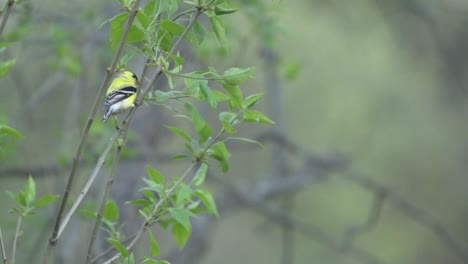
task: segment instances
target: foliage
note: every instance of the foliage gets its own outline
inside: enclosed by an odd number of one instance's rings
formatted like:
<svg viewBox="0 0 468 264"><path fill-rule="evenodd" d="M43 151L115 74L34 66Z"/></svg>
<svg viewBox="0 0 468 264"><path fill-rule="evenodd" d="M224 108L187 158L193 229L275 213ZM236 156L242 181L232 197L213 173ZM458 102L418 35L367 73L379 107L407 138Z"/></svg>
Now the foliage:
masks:
<svg viewBox="0 0 468 264"><path fill-rule="evenodd" d="M127 64L135 57L142 57L146 59L143 72L146 73L148 68L156 68L157 75L141 90L140 99L147 103L160 105L175 112L176 117L188 120L192 127L191 131L178 127L167 126L167 129L183 139L186 153L173 157L178 160L190 160L190 165L184 174L177 177L169 177L153 167L147 166L148 178L144 179L145 186L140 191L145 198L127 202L140 208L139 212L144 221L142 227L129 244L124 239L126 235L119 233L120 215L118 204L108 198L114 172L110 176L103 203L98 212L87 211L86 215L96 218L96 225L90 243L91 250L98 225L108 233L107 241L119 254L108 261L118 260L122 263L135 263L135 257L131 247L144 231L148 232L150 240L150 250L152 257L158 257L160 252L159 243L149 227L158 223L162 228L171 230L175 240L181 248L185 245L192 231L190 218L201 213L219 215L212 193L202 187L209 169L215 162L225 174L229 170L231 154L225 143L229 139L259 144L251 139L232 137L224 137L226 133L235 134L237 125L244 123L260 123L273 124L274 122L264 114L253 108L261 98L262 94L245 95L241 87L246 81L254 76L255 69L232 67L221 73L213 67L192 72L184 72L185 59L177 51L182 39L195 47L201 44L205 35L213 33L222 47L226 45L226 33L222 16L232 14L238 10L228 6L226 1L185 1L183 5L176 1L149 1L140 9L136 10L139 1L121 0L121 13L104 22L110 24L109 42L116 55L109 71L110 73L127 68ZM117 144L117 154L111 157L115 167L126 146L128 123L141 101L137 101L137 105L124 120L114 136L111 144ZM218 124L211 124L200 109L200 104L205 104L219 116ZM161 74L168 80L169 92L152 88L152 84ZM211 25L211 30L198 26L197 19L202 15L206 15ZM99 171L99 163L109 157L109 147L106 147L95 170ZM143 263L168 263L147 258ZM58 222L61 231L66 224ZM88 251L88 262L91 258L91 251ZM146 77L144 73L141 79L143 84ZM52 235L51 241L57 238ZM78 198L76 204L81 203Z"/></svg>

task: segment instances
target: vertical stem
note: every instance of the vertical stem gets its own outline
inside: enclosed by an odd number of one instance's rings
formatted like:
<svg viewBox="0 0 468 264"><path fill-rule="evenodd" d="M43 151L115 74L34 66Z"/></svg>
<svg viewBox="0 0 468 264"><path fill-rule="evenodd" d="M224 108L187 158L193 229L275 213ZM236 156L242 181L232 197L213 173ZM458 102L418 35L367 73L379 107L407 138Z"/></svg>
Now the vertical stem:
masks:
<svg viewBox="0 0 468 264"><path fill-rule="evenodd" d="M1 36L5 28L6 24L7 21L12 8L14 3L14 0L8 0L8 2L6 4L6 8L5 13L3 17L2 21L0 25L0 34Z"/></svg>
<svg viewBox="0 0 468 264"><path fill-rule="evenodd" d="M196 168L195 172L196 171L200 165L200 162L194 162L185 172L174 184L173 186L166 191L165 199L160 199L155 205L152 212L152 215L156 214L163 202L167 201L166 200L174 191L184 180L190 173L194 168ZM150 224L151 223L149 223L145 221L140 227L134 238L126 248L128 250L132 249L143 233ZM103 263L106 264L110 264L120 256L120 253L118 253L105 262Z"/></svg>
<svg viewBox="0 0 468 264"><path fill-rule="evenodd" d="M21 214L18 219L15 233L13 243L12 256L11 263L13 264L15 263L15 259L16 251L17 241L19 237L20 233L20 229L23 217Z"/></svg>
<svg viewBox="0 0 468 264"><path fill-rule="evenodd" d="M4 246L3 234L2 236L1 226L0 228L0 246L2 257L3 263L6 264L7 264L7 258Z"/></svg>
<svg viewBox="0 0 468 264"><path fill-rule="evenodd" d="M61 225L61 221L68 199L72 184L74 180L78 162L80 160L81 154L86 142L88 134L95 117L102 96L103 96L105 89L108 84L122 53L129 32L138 11L140 0L136 0L128 18L126 26L113 60L101 85L85 127L81 137L80 142L73 158L72 165L66 187L56 217L52 234L49 241L49 245L46 256L44 256L43 263L48 263L48 260L52 252L52 249L56 244L59 237L59 229Z"/></svg>
<svg viewBox="0 0 468 264"><path fill-rule="evenodd" d="M103 214L108 198L110 194L112 185L116 174L122 150L122 146L118 146L116 155L114 159L112 167L111 172L108 178L104 195L103 195L101 203L91 237L88 248L86 263L87 264L91 263L93 252L94 243L96 239L99 228L101 225Z"/></svg>
<svg viewBox="0 0 468 264"><path fill-rule="evenodd" d="M278 70L277 68L278 60L276 51L264 44L261 50L264 66L266 78L265 82L267 103L269 104L269 114L276 123L274 129L274 133L281 135L285 135L285 128L283 116L284 107L282 101L283 97L281 89L281 82L278 76ZM294 263L294 233L289 226L282 226L281 239L281 264L290 264ZM282 145L276 144L273 147L272 166L273 172L273 177L287 177L288 173L287 153ZM282 201L282 209L285 211L291 211L294 206L294 195L286 195Z"/></svg>

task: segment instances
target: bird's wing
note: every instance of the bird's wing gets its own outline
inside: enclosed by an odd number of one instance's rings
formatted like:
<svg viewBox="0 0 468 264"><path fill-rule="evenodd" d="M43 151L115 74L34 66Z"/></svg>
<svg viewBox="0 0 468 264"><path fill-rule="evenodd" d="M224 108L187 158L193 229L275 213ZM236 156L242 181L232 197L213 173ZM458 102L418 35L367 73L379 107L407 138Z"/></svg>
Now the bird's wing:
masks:
<svg viewBox="0 0 468 264"><path fill-rule="evenodd" d="M124 100L133 95L137 92L137 88L132 86L128 86L130 87L125 87L117 90L111 93L107 96L105 100L105 104L106 106L110 106L114 104Z"/></svg>

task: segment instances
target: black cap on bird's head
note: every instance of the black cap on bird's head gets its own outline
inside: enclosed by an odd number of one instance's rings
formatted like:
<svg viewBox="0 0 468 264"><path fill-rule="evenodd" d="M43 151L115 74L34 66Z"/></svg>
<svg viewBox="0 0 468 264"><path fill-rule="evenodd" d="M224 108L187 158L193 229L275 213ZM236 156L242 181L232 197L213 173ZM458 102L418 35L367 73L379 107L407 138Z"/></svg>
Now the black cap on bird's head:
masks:
<svg viewBox="0 0 468 264"><path fill-rule="evenodd" d="M137 81L138 83L138 78L135 73L134 73L130 71L124 70L117 72L118 76L123 77L127 79L134 79L136 83Z"/></svg>

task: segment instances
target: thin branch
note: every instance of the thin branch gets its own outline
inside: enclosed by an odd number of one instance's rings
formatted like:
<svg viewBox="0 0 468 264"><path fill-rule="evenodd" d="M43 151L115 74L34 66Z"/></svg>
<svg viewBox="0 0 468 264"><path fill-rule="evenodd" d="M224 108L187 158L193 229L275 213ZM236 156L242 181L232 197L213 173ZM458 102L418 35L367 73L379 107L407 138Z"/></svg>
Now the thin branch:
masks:
<svg viewBox="0 0 468 264"><path fill-rule="evenodd" d="M4 246L4 242L2 233L1 228L0 226L0 247L2 256L3 264L7 264L7 259L6 252Z"/></svg>
<svg viewBox="0 0 468 264"><path fill-rule="evenodd" d="M126 26L113 60L100 87L98 94L95 99L92 109L81 137L80 142L74 156L68 180L56 217L52 234L49 240L49 245L46 256L44 256L43 263L48 263L48 259L52 252L52 248L56 245L57 242L59 229L61 225L61 219L65 209L74 179L78 163L80 159L82 151L85 145L89 131L93 122L102 97L118 62L121 56L129 32L138 11L140 0L136 0L128 18Z"/></svg>
<svg viewBox="0 0 468 264"><path fill-rule="evenodd" d="M160 199L156 204L153 209L151 213L151 215L155 215L159 209L162 204L167 200L174 191L184 180L190 173L194 168L199 166L199 162L195 162L191 164L191 165L179 179L175 182L173 186L166 191L165 198ZM144 221L142 225L140 227L135 236L127 247L126 246L127 250L131 250L136 243L147 228L151 226L152 225L148 221ZM109 264L113 262L115 260L120 257L120 253L118 253L105 262L103 263L105 264Z"/></svg>
<svg viewBox="0 0 468 264"><path fill-rule="evenodd" d="M85 185L82 190L79 194L71 208L68 212L60 226L57 236L58 239L66 227L69 221L73 215L83 199L88 192L92 184L96 178L105 161L111 150L113 146L117 140L120 134L120 131L116 131L108 144L106 148L100 157L94 169Z"/></svg>
<svg viewBox="0 0 468 264"><path fill-rule="evenodd" d="M374 181L370 178L358 173L351 173L350 175L346 175L345 179L349 179L365 188L373 191L384 192L386 193L386 200L415 222L427 228L440 241L461 260L465 263L468 263L468 248L465 244L454 237L442 223L430 215L429 213L422 209L417 207L399 195L398 193L391 189Z"/></svg>
<svg viewBox="0 0 468 264"><path fill-rule="evenodd" d="M343 246L340 240L335 239L325 232L320 228L313 225L304 223L298 219L288 214L265 203L249 199L247 194L243 193L243 199L247 204L250 207L257 213L261 214L271 221L271 220L289 229L294 229L295 231L305 235L314 240L337 251L345 253L356 260L366 263L373 264L382 263L379 258L366 251L351 244Z"/></svg>
<svg viewBox="0 0 468 264"><path fill-rule="evenodd" d="M384 203L387 193L383 191L375 191L374 196L375 196L370 210L368 216L366 220L363 224L349 227L345 232L343 240L343 244L349 244L353 243L356 237L364 234L370 231L379 223Z"/></svg>
<svg viewBox="0 0 468 264"><path fill-rule="evenodd" d="M370 178L355 172L351 172L351 174L345 174L342 178L356 183L364 188L376 193L380 193L383 197L378 199L385 199L385 200L403 213L409 218L423 226L433 233L434 236L440 241L455 255L465 263L468 263L468 246L461 241L455 238L445 226L426 211L414 205L402 197L394 190L373 180ZM320 158L315 155L309 153L294 143L286 137L273 133L265 133L260 137L264 140L269 140L281 145L286 146L291 153L298 154L312 161L320 161ZM376 200L377 205L374 205L376 209L370 212L376 214L373 221L370 215L371 228L378 217L378 208L381 207L378 200ZM349 167L343 157L336 156L341 159L343 168ZM325 162L323 166L327 166L327 162Z"/></svg>
<svg viewBox="0 0 468 264"><path fill-rule="evenodd" d="M91 262L93 251L94 243L96 239L99 228L101 225L104 210L109 197L114 179L117 172L118 165L122 151L122 146L119 146L115 157L113 163L111 171L107 180L106 188L104 194L102 198L101 205L99 209L94 227L92 233L87 253L86 264L92 263Z"/></svg>
<svg viewBox="0 0 468 264"><path fill-rule="evenodd" d="M271 206L264 201L269 196L261 194L262 184L256 184L253 186L258 186L258 192L252 191L252 188L245 188L241 189L229 183L218 177L213 177L228 190L224 193L235 196L235 200L250 208L254 209L254 212L265 216L268 220L273 221L289 229L292 229L320 243L337 251L345 253L355 259L364 263L375 264L382 263L379 258L366 251L351 244L342 245L344 244L339 239L335 239L320 228L309 223L305 223L285 212L284 211ZM286 181L297 176L292 175L289 177L280 177L281 181ZM272 181L271 177L266 179L267 180ZM278 194L285 194L284 191ZM269 190L268 193L269 193L274 190ZM275 194L279 193L273 192Z"/></svg>
<svg viewBox="0 0 468 264"><path fill-rule="evenodd" d="M95 263L95 262L109 253L118 249L114 248L116 247L110 246L110 247L103 251L98 255L92 258L91 263ZM127 237L121 241L120 240L121 244L123 244L133 239L137 234L137 232L135 232L135 233Z"/></svg>
<svg viewBox="0 0 468 264"><path fill-rule="evenodd" d="M0 36L2 35L6 25L6 23L8 19L10 13L14 4L14 0L8 0L6 4L6 8L5 13L3 16L2 23L1 21L0 28Z"/></svg>
<svg viewBox="0 0 468 264"><path fill-rule="evenodd" d="M20 230L23 217L21 214L18 218L16 229L13 242L13 246L11 259L11 263L13 264L15 263L15 259L17 243L18 239L20 235Z"/></svg>

